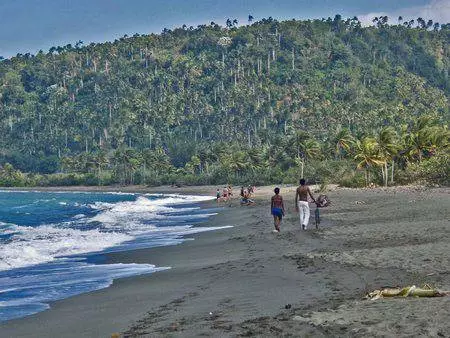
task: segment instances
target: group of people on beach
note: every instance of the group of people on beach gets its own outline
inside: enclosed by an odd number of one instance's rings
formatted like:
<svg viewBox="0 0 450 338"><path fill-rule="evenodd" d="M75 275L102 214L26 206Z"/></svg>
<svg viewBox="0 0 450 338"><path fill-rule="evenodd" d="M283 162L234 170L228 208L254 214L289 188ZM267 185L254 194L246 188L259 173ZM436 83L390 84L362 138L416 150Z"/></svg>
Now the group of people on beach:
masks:
<svg viewBox="0 0 450 338"><path fill-rule="evenodd" d="M250 205L254 204L254 202L251 198L255 190L255 187L249 185L247 188L241 187L240 194L241 202L240 200L241 205ZM217 188L216 195L216 201L219 202L223 201L226 202L230 201L233 196L233 193L231 185L226 185L228 186L223 187L222 192L220 188Z"/></svg>
<svg viewBox="0 0 450 338"><path fill-rule="evenodd" d="M217 188L216 195L216 201L218 202L223 201L227 202L228 201L232 198L233 194L231 185L230 185L223 187L222 192L221 193L220 188Z"/></svg>
<svg viewBox="0 0 450 338"><path fill-rule="evenodd" d="M310 196L314 204L316 201L311 192L310 189L306 184L306 180L302 178L299 186L296 190L295 199L295 207L297 212L299 212L300 223L302 230L306 230L308 226L310 215L310 210L308 200L308 196ZM285 210L283 198L280 194L280 188L276 187L274 190L275 195L271 199L271 214L273 215L275 228L274 232L280 232L280 226L282 219L285 215Z"/></svg>
<svg viewBox="0 0 450 338"><path fill-rule="evenodd" d="M305 180L302 178L299 183L301 184L296 188L295 201L295 208L299 215L300 225L302 230L306 230L308 227L310 215L310 209L308 199L309 196L312 200L312 202L318 204ZM274 232L280 232L280 225L282 220L285 215L285 209L283 197L280 194L280 188L276 187L274 190L275 195L271 199L271 213L274 219L274 225L275 229ZM240 205L252 205L255 203L251 198L255 190L255 186L249 186L245 189L243 185L240 190ZM233 196L233 193L231 185L227 185L221 189L217 187L216 196L216 200L218 203L222 201L227 202L231 200Z"/></svg>

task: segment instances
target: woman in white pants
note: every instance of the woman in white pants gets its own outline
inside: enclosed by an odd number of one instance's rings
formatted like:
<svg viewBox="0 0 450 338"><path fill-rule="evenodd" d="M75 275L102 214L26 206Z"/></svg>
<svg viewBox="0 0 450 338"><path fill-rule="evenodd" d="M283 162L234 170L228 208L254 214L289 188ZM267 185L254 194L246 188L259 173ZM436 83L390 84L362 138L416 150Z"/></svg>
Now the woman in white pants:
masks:
<svg viewBox="0 0 450 338"><path fill-rule="evenodd" d="M298 213L299 211L300 220L300 224L303 230L306 230L309 222L310 210L308 200L308 194L315 204L315 200L309 188L306 184L305 180L302 178L300 181L300 186L296 189L295 206Z"/></svg>

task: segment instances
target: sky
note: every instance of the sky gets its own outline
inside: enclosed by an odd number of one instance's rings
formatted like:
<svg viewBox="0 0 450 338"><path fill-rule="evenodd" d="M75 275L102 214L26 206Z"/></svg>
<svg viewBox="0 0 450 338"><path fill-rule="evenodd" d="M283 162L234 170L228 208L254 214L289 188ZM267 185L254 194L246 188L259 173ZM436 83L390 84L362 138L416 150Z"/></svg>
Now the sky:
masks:
<svg viewBox="0 0 450 338"><path fill-rule="evenodd" d="M365 24L370 24L374 16L387 15L392 18L391 22L396 22L399 15L406 19L420 17L442 23L450 23L450 0L284 0L229 0L225 1L203 0L0 0L0 55L6 58L21 53L35 53L39 50L47 51L52 46L74 44L81 39L84 43L112 41L125 35L159 33L164 28L172 29L183 25L192 26L214 22L223 25L227 18L237 18L241 24L246 24L249 13L257 20L271 16L276 19L306 19L334 17L335 14L341 14L344 18L356 16Z"/></svg>

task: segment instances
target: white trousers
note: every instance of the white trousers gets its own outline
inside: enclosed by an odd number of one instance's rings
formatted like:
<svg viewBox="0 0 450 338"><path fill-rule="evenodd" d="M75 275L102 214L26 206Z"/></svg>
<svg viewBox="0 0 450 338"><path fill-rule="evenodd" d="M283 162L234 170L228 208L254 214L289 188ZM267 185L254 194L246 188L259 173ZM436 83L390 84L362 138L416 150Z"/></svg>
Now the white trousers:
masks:
<svg viewBox="0 0 450 338"><path fill-rule="evenodd" d="M300 226L305 224L305 228L307 228L309 221L310 216L310 212L309 203L304 201L298 201L298 205L300 221Z"/></svg>

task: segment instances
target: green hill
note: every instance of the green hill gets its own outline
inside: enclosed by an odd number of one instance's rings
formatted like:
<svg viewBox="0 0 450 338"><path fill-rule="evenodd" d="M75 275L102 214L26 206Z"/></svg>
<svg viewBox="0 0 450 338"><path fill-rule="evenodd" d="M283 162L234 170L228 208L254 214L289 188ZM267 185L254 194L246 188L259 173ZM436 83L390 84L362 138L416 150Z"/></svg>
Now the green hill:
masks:
<svg viewBox="0 0 450 338"><path fill-rule="evenodd" d="M362 27L357 18L344 20L338 16L327 20L279 22L270 18L243 27L234 27L230 21L227 29L214 24L164 31L159 35L137 35L110 42L85 46L81 43L53 48L47 53L20 55L0 62L0 164L10 163L24 173L61 173L53 176L23 175L6 165L2 168L3 184L82 184L137 183L157 184L178 181L189 183L244 182L294 182L302 174L316 180L348 180L361 183L364 172L354 171L357 164L366 169L366 180L387 178L388 165L395 164L412 180L412 172L423 172L427 175L448 164L448 131L450 83L450 26L417 24L389 25L380 19L375 27ZM391 146L391 150L383 149L383 130ZM433 159L436 163L427 169L423 163Z"/></svg>

